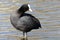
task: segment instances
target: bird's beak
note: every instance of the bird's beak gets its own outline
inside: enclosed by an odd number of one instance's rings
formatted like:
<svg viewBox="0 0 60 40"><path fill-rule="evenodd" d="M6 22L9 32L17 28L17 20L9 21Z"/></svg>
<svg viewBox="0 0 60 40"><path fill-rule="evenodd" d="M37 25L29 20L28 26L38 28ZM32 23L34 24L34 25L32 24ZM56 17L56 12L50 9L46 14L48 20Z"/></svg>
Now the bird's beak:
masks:
<svg viewBox="0 0 60 40"><path fill-rule="evenodd" d="M29 10L30 11L32 12L32 9L30 7Z"/></svg>
<svg viewBox="0 0 60 40"><path fill-rule="evenodd" d="M33 12L32 11L32 10L29 4L28 3L29 11Z"/></svg>

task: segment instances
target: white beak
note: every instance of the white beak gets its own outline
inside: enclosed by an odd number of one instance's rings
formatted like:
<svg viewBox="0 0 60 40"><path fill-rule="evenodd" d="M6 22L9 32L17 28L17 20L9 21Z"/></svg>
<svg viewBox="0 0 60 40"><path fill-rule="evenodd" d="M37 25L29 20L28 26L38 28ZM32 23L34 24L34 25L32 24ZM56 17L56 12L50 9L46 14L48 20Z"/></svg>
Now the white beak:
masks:
<svg viewBox="0 0 60 40"><path fill-rule="evenodd" d="M32 9L31 8L28 10L32 12Z"/></svg>
<svg viewBox="0 0 60 40"><path fill-rule="evenodd" d="M29 4L28 3L29 11L33 12L32 11L32 10Z"/></svg>

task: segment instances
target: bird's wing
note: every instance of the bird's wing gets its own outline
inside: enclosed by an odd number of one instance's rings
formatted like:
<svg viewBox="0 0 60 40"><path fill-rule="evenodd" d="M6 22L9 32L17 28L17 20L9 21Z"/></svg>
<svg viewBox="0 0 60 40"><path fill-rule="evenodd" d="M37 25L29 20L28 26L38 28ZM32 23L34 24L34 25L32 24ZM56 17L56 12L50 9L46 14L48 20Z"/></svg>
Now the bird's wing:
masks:
<svg viewBox="0 0 60 40"><path fill-rule="evenodd" d="M33 19L35 22L37 26L41 28L41 26L40 21L36 18L34 17Z"/></svg>
<svg viewBox="0 0 60 40"><path fill-rule="evenodd" d="M36 29L40 27L41 27L40 22L35 18L33 18L25 16L25 17L20 18L18 22L17 23L17 27L20 28L25 28Z"/></svg>
<svg viewBox="0 0 60 40"><path fill-rule="evenodd" d="M32 15L30 14L26 14L32 18L36 25L35 26L42 28L39 20Z"/></svg>
<svg viewBox="0 0 60 40"><path fill-rule="evenodd" d="M33 23L32 24L33 20L29 17L25 16L26 17L22 17L18 20L17 25L18 26L22 26L26 27L27 25L27 27L32 25Z"/></svg>

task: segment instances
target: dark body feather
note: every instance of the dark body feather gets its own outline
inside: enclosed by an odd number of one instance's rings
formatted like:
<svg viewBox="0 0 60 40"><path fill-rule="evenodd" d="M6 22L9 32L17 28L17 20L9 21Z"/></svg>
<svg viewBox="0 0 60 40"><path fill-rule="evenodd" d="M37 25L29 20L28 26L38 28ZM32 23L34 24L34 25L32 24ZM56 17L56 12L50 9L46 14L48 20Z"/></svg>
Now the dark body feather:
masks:
<svg viewBox="0 0 60 40"><path fill-rule="evenodd" d="M10 17L11 22L12 24L15 28L24 32L28 32L32 30L33 29L38 29L40 27L41 29L41 25L39 21L39 20L30 14L24 13L20 15L15 13L14 15L13 13Z"/></svg>

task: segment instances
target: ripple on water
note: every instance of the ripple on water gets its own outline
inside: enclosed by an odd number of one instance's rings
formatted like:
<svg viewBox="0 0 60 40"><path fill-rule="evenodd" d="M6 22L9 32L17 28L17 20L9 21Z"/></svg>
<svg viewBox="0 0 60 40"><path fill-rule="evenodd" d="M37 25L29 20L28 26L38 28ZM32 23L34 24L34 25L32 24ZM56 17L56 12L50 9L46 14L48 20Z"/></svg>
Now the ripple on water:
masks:
<svg viewBox="0 0 60 40"><path fill-rule="evenodd" d="M9 15L10 12L8 11L12 11L15 10L23 4L26 3L30 3L31 5L32 10L33 8L33 12L30 13L35 16L35 17L39 19L42 25L42 29L34 30L28 33L28 39L31 40L60 40L60 1L58 0L41 0L43 1L39 0L33 0L35 1L31 0L21 0L23 1L19 0L14 1L16 0L0 0L0 5L1 3L0 7L0 11L1 9L0 14L0 40L20 40L21 35L22 37L22 32L19 31L15 29L14 28L11 24L10 21L9 16L10 18L10 13ZM8 13L7 14L7 12L8 12Z"/></svg>

